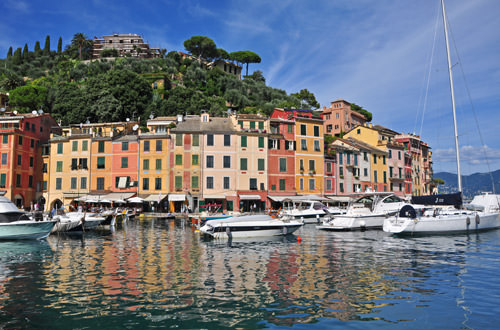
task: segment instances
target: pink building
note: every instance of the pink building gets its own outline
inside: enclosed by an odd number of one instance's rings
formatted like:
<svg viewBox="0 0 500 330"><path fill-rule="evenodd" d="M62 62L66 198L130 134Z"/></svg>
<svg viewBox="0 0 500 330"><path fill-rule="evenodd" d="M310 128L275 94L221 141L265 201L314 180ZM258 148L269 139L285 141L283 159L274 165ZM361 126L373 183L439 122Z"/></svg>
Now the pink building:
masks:
<svg viewBox="0 0 500 330"><path fill-rule="evenodd" d="M343 99L339 99L330 103L332 104L329 108L323 107L321 116L323 120L324 130L325 135L331 135L340 136L342 132L346 132L358 125L363 125L366 121L365 116L355 111L351 110L351 104Z"/></svg>

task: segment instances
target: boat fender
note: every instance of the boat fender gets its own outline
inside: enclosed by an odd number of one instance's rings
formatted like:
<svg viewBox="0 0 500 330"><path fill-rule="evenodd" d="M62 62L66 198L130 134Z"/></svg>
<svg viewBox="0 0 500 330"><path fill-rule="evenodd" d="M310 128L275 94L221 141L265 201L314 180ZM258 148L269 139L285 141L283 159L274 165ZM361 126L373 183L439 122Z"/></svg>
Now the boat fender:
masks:
<svg viewBox="0 0 500 330"><path fill-rule="evenodd" d="M402 207L399 213L399 217L408 217L414 219L416 218L416 212L414 208L410 205L406 205Z"/></svg>
<svg viewBox="0 0 500 330"><path fill-rule="evenodd" d="M288 233L288 229L285 225L285 227L283 227L283 235L287 235Z"/></svg>
<svg viewBox="0 0 500 330"><path fill-rule="evenodd" d="M470 217L467 217L466 220L467 227L468 226L470 225Z"/></svg>
<svg viewBox="0 0 500 330"><path fill-rule="evenodd" d="M360 223L360 228L363 230L367 229L366 228L366 222L363 220L361 220Z"/></svg>
<svg viewBox="0 0 500 330"><path fill-rule="evenodd" d="M475 219L477 225L481 224L480 223L480 217L477 213Z"/></svg>

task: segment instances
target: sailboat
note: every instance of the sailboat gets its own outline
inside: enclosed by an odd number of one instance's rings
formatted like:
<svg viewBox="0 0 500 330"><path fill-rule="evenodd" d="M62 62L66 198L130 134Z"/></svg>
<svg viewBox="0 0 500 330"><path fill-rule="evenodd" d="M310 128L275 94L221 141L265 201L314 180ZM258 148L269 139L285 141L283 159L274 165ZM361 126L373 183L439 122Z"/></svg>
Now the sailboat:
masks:
<svg viewBox="0 0 500 330"><path fill-rule="evenodd" d="M404 205L396 216L389 217L383 221L383 231L396 234L431 234L464 233L492 229L500 227L500 215L499 211L500 199L500 195L481 195L475 197L468 208L463 208L463 205L459 205L459 207L423 207L410 204ZM447 21L444 0L441 0L442 13L444 25L449 77L451 94L455 141L458 181L458 200L462 203L462 187L460 165L460 159L458 139L453 80L448 37ZM430 196L430 198L436 200L437 204L444 199L439 195Z"/></svg>

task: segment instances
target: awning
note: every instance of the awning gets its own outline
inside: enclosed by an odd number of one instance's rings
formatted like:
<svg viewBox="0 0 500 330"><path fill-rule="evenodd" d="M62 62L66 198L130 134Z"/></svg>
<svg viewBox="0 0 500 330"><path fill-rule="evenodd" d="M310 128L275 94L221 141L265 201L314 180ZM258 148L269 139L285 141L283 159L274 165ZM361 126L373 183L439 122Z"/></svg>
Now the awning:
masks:
<svg viewBox="0 0 500 330"><path fill-rule="evenodd" d="M127 188L127 177L119 177L118 188Z"/></svg>
<svg viewBox="0 0 500 330"><path fill-rule="evenodd" d="M241 201L242 200L261 200L261 196L259 195L239 195Z"/></svg>
<svg viewBox="0 0 500 330"><path fill-rule="evenodd" d="M350 201L351 199L351 197L347 196L328 196L326 197L334 201L340 202L344 202L346 203Z"/></svg>
<svg viewBox="0 0 500 330"><path fill-rule="evenodd" d="M144 201L149 202L159 202L165 198L166 196L167 195L156 194L152 194L148 196L144 199Z"/></svg>
<svg viewBox="0 0 500 330"><path fill-rule="evenodd" d="M168 201L185 201L186 197L185 194L169 194L168 197Z"/></svg>
<svg viewBox="0 0 500 330"><path fill-rule="evenodd" d="M83 201L87 200L89 196L87 195L83 195L79 197L74 199L76 201Z"/></svg>
<svg viewBox="0 0 500 330"><path fill-rule="evenodd" d="M274 196L268 195L267 197L273 201L277 202L281 202L285 199L290 199L294 197L297 197L295 196Z"/></svg>
<svg viewBox="0 0 500 330"><path fill-rule="evenodd" d="M203 199L226 199L226 196L224 195L203 195Z"/></svg>
<svg viewBox="0 0 500 330"><path fill-rule="evenodd" d="M145 200L143 198L137 197L134 197L127 199L127 202L132 203L141 203Z"/></svg>
<svg viewBox="0 0 500 330"><path fill-rule="evenodd" d="M123 202L127 199L132 197L132 196L136 194L135 192L125 192L121 193L115 192L116 193L111 193L101 196L101 199L104 199L115 202Z"/></svg>

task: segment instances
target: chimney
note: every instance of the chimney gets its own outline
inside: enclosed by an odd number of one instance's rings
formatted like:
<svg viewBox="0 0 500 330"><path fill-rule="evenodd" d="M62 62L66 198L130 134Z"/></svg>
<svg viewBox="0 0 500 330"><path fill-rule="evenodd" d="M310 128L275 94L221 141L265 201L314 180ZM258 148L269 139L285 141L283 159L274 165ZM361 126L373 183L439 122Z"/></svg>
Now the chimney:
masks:
<svg viewBox="0 0 500 330"><path fill-rule="evenodd" d="M177 117L177 122L182 122L183 120L183 115L182 114L178 114Z"/></svg>

